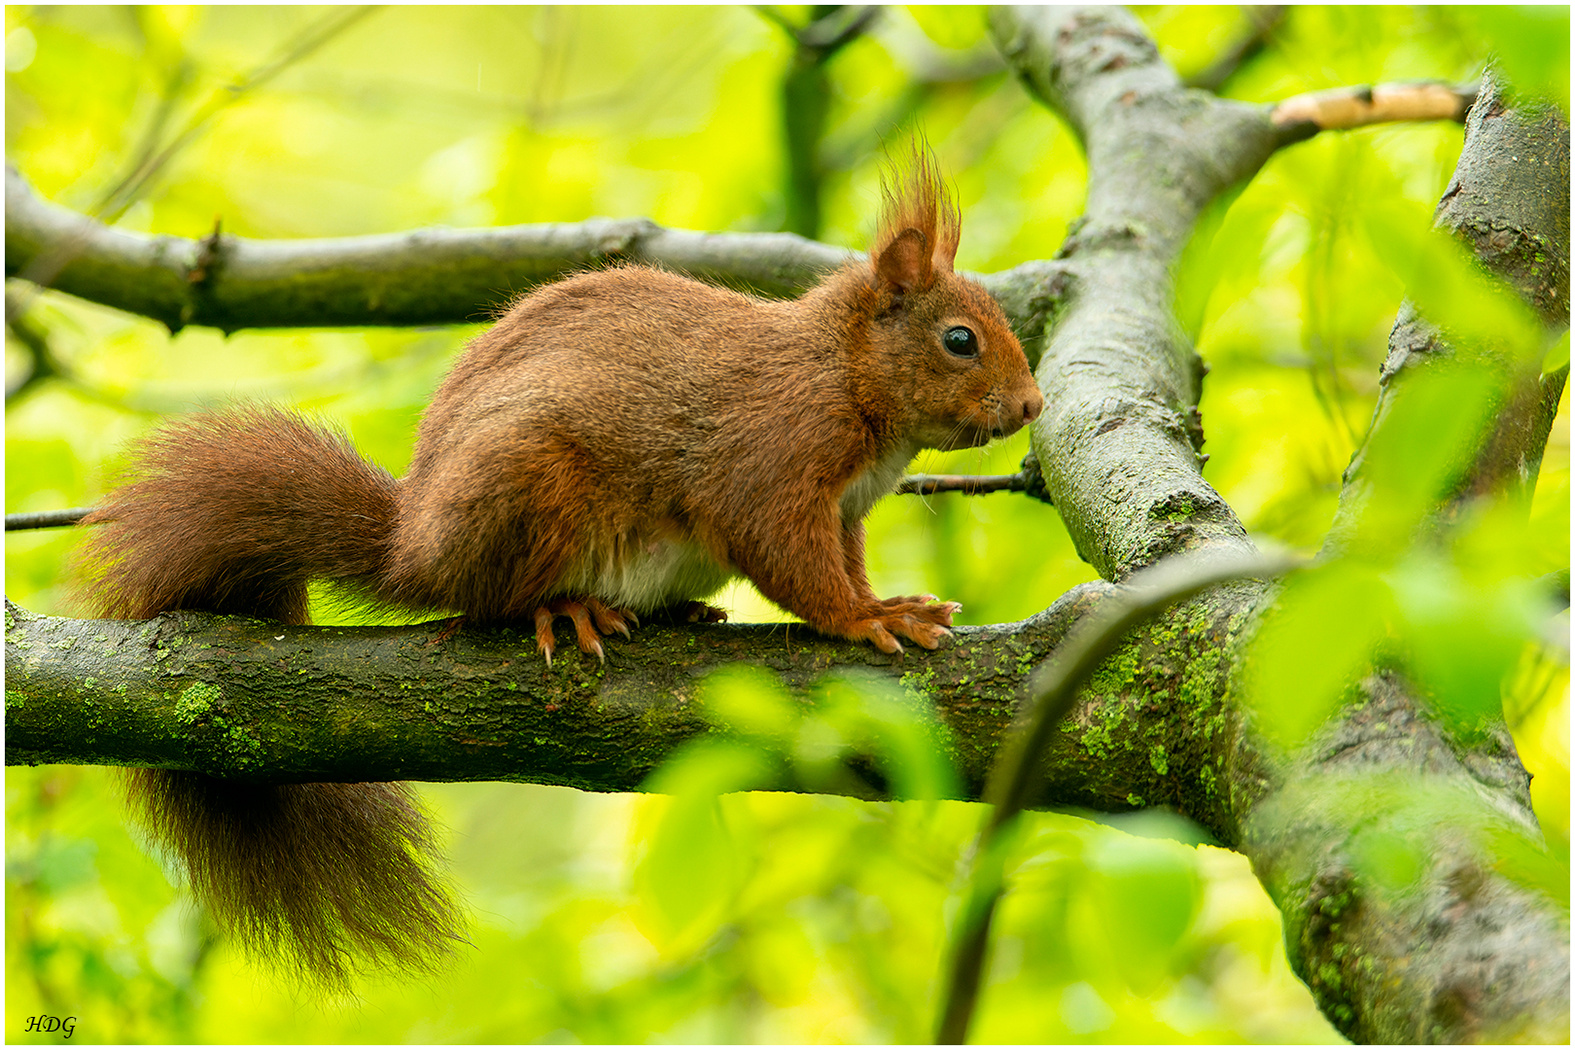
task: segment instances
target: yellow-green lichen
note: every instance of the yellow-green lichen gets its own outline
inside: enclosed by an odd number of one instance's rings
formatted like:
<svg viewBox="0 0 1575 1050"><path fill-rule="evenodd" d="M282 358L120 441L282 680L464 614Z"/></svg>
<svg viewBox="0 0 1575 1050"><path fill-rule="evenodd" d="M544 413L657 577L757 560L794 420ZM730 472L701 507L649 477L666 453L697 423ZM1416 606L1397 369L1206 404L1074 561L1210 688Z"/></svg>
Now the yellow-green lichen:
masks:
<svg viewBox="0 0 1575 1050"><path fill-rule="evenodd" d="M222 692L215 684L197 682L182 691L176 703L175 712L176 719L189 726L205 715L211 714L215 705L222 699Z"/></svg>
<svg viewBox="0 0 1575 1050"><path fill-rule="evenodd" d="M1087 687L1089 692L1111 695L1128 691L1135 679L1140 665L1136 643L1127 643L1105 660L1091 676Z"/></svg>
<svg viewBox="0 0 1575 1050"><path fill-rule="evenodd" d="M1150 747L1149 754L1149 760L1151 765L1158 774L1162 776L1168 774L1168 762L1165 749L1161 744L1155 744Z"/></svg>

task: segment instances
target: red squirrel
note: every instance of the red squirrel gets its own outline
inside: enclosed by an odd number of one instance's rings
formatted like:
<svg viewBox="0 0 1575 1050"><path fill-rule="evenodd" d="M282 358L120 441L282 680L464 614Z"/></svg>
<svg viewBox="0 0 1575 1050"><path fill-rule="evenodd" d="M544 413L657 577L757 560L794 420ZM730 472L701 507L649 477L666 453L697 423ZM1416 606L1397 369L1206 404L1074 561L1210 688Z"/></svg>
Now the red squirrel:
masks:
<svg viewBox="0 0 1575 1050"><path fill-rule="evenodd" d="M400 481L364 461L345 438L284 411L253 407L195 416L161 430L144 444L132 479L85 519L91 594L101 614L142 619L170 609L201 609L306 623L308 580L331 580L390 607L458 612L473 622L529 621L550 664L555 616L572 619L579 648L603 656L602 639L662 609L709 621L722 615L701 601L739 574L819 631L900 653L900 638L934 649L960 606L924 595L879 599L865 576L863 518L919 450L973 447L1029 424L1044 406L1024 355L999 307L980 285L953 272L961 222L927 153L917 147L910 165L884 186L884 212L868 258L847 263L795 301L762 300L649 267L624 265L576 275L527 293L466 349L425 412L409 472ZM132 806L155 840L181 857L196 893L245 945L294 962L307 977L342 986L351 955L419 968L461 936L459 915L432 863L426 826L402 784L237 785L191 772L135 770L131 776Z"/></svg>

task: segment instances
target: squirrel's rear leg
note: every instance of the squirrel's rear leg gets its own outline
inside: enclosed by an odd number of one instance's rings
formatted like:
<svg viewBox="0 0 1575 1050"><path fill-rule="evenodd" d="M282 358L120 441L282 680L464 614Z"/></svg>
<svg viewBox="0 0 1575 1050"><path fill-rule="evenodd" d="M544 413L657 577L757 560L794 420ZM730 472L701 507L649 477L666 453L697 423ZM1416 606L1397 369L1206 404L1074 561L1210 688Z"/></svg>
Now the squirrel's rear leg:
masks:
<svg viewBox="0 0 1575 1050"><path fill-rule="evenodd" d="M552 628L553 620L559 616L567 616L574 623L577 644L582 651L593 654L605 663L605 654L599 635L610 635L616 631L631 638L630 626L639 626L639 619L632 611L614 609L594 597L587 596L577 599L558 599L538 607L534 615L537 644L550 667L555 647L555 639Z"/></svg>

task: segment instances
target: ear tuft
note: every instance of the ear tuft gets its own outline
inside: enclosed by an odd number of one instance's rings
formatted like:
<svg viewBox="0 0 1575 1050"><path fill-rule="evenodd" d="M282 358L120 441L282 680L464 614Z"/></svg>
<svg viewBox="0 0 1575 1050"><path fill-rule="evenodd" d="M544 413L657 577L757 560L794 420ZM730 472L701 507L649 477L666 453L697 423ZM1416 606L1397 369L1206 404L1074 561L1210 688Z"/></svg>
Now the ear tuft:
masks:
<svg viewBox="0 0 1575 1050"><path fill-rule="evenodd" d="M871 250L872 264L879 277L905 291L927 289L933 282L935 270L951 272L960 239L960 216L950 198L926 143L921 139L912 140L906 162L893 161L882 179L883 208L879 229ZM909 261L909 254L917 250L922 259Z"/></svg>

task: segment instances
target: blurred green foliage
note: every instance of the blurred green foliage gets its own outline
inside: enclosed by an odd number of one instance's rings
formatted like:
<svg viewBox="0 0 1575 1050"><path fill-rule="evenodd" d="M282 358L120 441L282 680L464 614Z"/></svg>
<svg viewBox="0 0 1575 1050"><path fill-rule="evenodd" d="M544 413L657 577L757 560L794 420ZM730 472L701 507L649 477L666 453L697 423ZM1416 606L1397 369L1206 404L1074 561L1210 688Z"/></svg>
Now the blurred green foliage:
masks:
<svg viewBox="0 0 1575 1050"><path fill-rule="evenodd" d="M926 1039L979 806L947 801L943 739L907 698L828 680L815 713L745 669L708 682L707 701L733 734L678 757L653 785L672 794L607 797L505 784L431 786L426 795L452 830L453 866L475 912L474 946L456 971L420 988L369 981L358 1004L313 1004L238 960L127 833L105 769L7 769L7 1039L24 1042L25 1016L77 1015L79 1042L901 1041ZM793 51L782 28L747 8L567 8L13 7L6 7L6 156L46 198L149 232L287 237L636 215L695 230L771 230L787 221L780 88ZM1447 311L1461 267L1425 231L1460 147L1459 127L1418 124L1323 136L1282 152L1209 221L1178 273L1178 314L1212 368L1201 405L1209 435L1207 475L1259 539L1311 552L1328 531L1342 471L1368 424L1388 330L1412 281L1437 282ZM1286 967L1278 917L1240 857L1203 846L1158 814L1101 824L1034 814L1015 842L975 1039L1000 1042L1333 1041L1336 1037ZM240 397L291 402L344 424L371 458L401 471L422 406L469 330L181 332L45 292L28 307L62 373L7 401L6 511L88 505L110 486L124 445L166 414ZM891 9L826 64L830 98L820 153L820 239L859 246L872 229L882 142L922 127L955 186L965 216L960 266L986 272L1053 255L1084 202L1086 166L1074 140L995 61L978 8ZM1383 563L1341 564L1295 581L1325 655L1395 631L1409 639L1408 659L1441 698L1502 698L1549 839L1568 848L1568 651L1532 638L1545 622L1522 580L1568 567L1568 407L1554 427L1528 518L1504 507L1477 508L1439 550L1397 546ZM1252 102L1384 79L1471 80L1494 50L1515 87L1568 105L1568 8L1296 8L1223 92ZM871 574L881 593L941 592L977 623L1025 618L1090 576L1052 510L1012 496L888 498L869 520ZM70 535L57 531L7 537L7 595L38 612L71 613ZM1236 8L1139 8L1165 56L1184 74L1206 67L1248 27ZM921 457L919 471L1012 472L1026 449L1022 436L995 448ZM877 776L911 801L884 803L745 787L853 788ZM781 617L745 585L718 599L741 620ZM1332 703L1316 678L1289 676L1298 647L1284 642L1287 687ZM7 389L30 374L29 350L7 338ZM1502 855L1534 884L1558 880L1508 845ZM1403 878L1406 858L1379 842L1375 869ZM1513 303L1485 315L1498 327L1519 325ZM847 759L855 746L877 754L873 768ZM809 9L784 6L781 19L802 25Z"/></svg>

